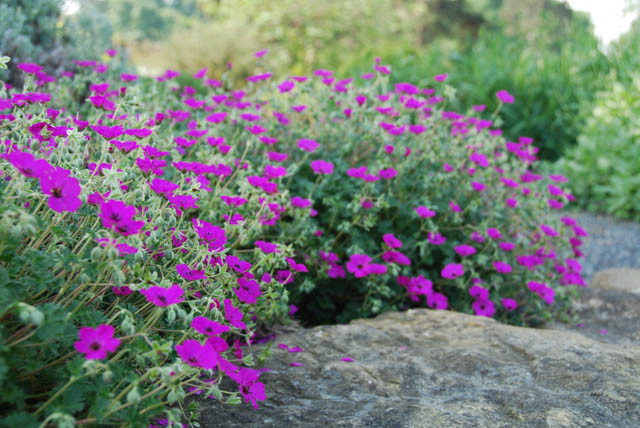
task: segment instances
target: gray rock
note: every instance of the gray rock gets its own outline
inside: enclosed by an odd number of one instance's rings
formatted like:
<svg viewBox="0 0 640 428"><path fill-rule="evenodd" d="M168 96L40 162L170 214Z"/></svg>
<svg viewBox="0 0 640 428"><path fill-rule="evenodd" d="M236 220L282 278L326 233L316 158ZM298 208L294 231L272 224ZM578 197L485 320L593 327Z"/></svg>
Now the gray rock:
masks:
<svg viewBox="0 0 640 428"><path fill-rule="evenodd" d="M305 352L290 353L274 347L266 366L273 370L263 374L260 380L266 384L267 398L256 412L249 404L230 408L210 399L202 401L200 422L203 427L587 427L640 427L640 346L632 344L606 344L570 331L519 328L498 323L491 319L450 312L421 309L398 313L389 313L373 319L355 321L348 325L324 326L300 330L280 336L276 342L301 347ZM305 363L304 367L290 367L292 361ZM340 361L345 356L353 358L353 362Z"/></svg>
<svg viewBox="0 0 640 428"><path fill-rule="evenodd" d="M573 302L573 306L576 322L572 324L555 323L548 327L568 331L573 331L602 342L617 344L633 344L640 345L640 294L635 294L612 288L589 288L579 289L580 299Z"/></svg>
<svg viewBox="0 0 640 428"><path fill-rule="evenodd" d="M615 269L608 269L598 272L593 278L589 284L589 287L601 289L611 289L629 292L640 295L640 269L624 268L619 268Z"/></svg>

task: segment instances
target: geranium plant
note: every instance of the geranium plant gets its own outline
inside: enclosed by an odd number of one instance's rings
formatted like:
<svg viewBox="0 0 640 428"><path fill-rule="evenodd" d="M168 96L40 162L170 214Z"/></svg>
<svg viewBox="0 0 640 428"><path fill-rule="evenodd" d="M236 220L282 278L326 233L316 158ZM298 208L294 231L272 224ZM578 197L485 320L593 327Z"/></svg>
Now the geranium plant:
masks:
<svg viewBox="0 0 640 428"><path fill-rule="evenodd" d="M10 426L119 424L137 426L161 419L161 423L198 420L194 401L183 407L185 397L199 395L231 404L246 402L256 407L267 395L253 356L242 348L297 311L307 323L342 321L410 306L462 310L515 323L534 324L551 317L554 306L562 311L569 284L583 285L578 261L583 230L571 218L545 215L573 198L561 187L564 177L532 173L536 149L526 137L509 143L498 130L498 111L484 119L481 107L462 114L445 109L453 90L446 85L446 74L436 76L434 87L420 88L408 83L388 87L390 67L379 64L357 81L335 78L330 70L316 70L312 76L288 76L278 81L264 68L249 77L246 89L229 89L226 76L210 78L206 69L193 76L201 83L198 88L173 84L179 73L171 70L154 79L110 71L108 64L77 60L75 73L54 81L34 80L34 64L24 64L25 86L20 89L4 86L0 93L0 173L0 321L0 381L2 385L2 422ZM503 90L496 95L502 103L514 103L514 96ZM265 51L255 59L264 64Z"/></svg>

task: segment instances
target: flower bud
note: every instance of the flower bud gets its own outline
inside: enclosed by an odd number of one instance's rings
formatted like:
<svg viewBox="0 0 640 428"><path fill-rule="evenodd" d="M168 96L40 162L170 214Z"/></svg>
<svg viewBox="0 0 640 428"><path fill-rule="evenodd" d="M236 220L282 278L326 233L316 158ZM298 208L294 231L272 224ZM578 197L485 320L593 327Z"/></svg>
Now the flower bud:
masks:
<svg viewBox="0 0 640 428"><path fill-rule="evenodd" d="M96 247L92 249L91 252L90 256L92 261L99 261L102 257L103 253L103 249L100 247Z"/></svg>

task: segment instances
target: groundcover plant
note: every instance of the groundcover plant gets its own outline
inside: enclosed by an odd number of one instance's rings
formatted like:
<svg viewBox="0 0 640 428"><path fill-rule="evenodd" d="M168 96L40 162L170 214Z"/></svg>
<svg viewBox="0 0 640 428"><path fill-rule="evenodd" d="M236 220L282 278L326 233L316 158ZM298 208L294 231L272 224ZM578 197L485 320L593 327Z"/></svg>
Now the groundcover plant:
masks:
<svg viewBox="0 0 640 428"><path fill-rule="evenodd" d="M0 89L0 336L1 421L7 426L156 425L197 421L196 401L184 398L197 395L229 404L247 403L255 407L269 395L260 379L266 354L248 355L245 344L265 339L267 328L296 314L307 324L341 321L414 306L457 310L521 325L535 325L565 311L575 285L584 285L577 260L583 231L571 217L550 214L573 199L563 188L564 176L535 174L536 148L526 136L510 142L500 132L499 110L488 114L480 104L463 113L446 110L456 90L446 85L447 74L434 76L433 87L419 88L409 83L388 85L389 67L376 62L372 71L355 79L337 79L330 70L317 70L309 76L273 77L268 70L268 52L256 53L256 71L241 91L228 87L226 74L219 80L209 78L205 68L194 75L194 87L176 85L174 70L152 79L110 70L109 63L75 60L76 69L55 80L37 64L19 64L25 75L25 87ZM501 104L518 101L504 89L496 94Z"/></svg>

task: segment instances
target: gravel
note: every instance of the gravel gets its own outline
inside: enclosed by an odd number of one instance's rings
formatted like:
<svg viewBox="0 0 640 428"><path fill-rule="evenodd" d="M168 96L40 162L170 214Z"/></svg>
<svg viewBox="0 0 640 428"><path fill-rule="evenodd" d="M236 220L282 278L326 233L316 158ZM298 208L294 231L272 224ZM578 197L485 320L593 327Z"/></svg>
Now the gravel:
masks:
<svg viewBox="0 0 640 428"><path fill-rule="evenodd" d="M640 268L640 223L625 221L603 215L587 213L565 213L576 219L579 225L586 230L589 236L583 239L584 244L582 250L585 256L579 260L583 266L583 276L588 283L598 271L611 268Z"/></svg>

